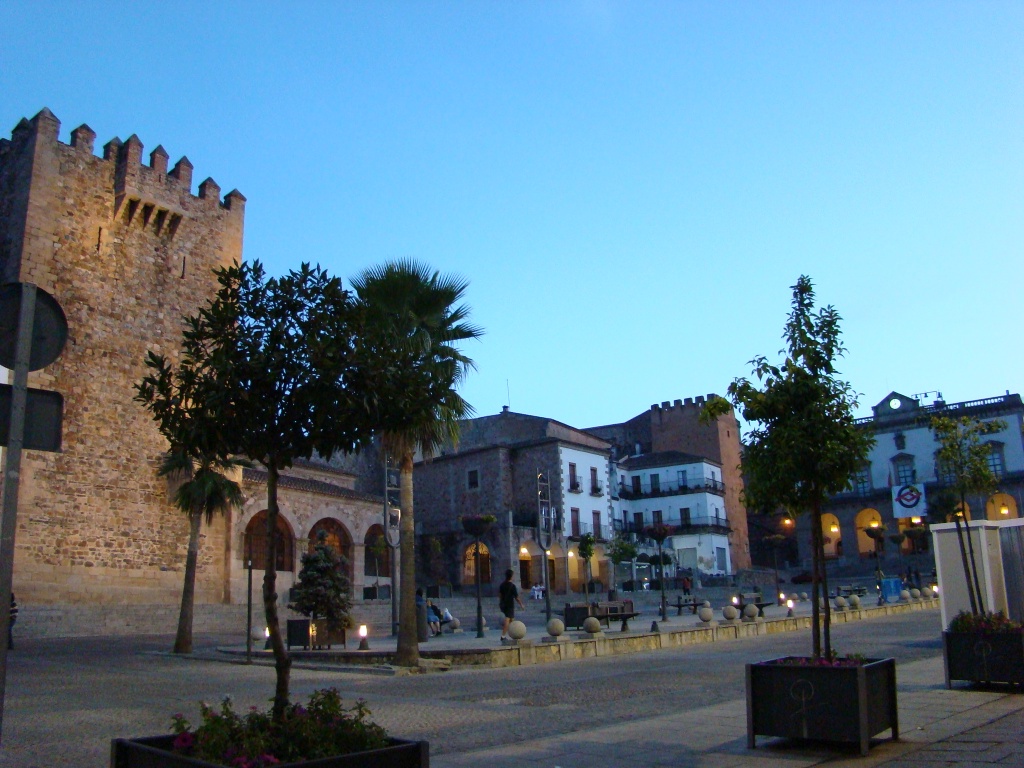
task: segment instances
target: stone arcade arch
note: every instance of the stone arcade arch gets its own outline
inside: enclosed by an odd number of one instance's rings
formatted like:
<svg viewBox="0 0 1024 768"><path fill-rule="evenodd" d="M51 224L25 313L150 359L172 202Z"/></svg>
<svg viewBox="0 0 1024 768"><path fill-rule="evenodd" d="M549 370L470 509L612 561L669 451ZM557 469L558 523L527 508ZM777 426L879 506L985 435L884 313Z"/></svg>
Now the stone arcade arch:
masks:
<svg viewBox="0 0 1024 768"><path fill-rule="evenodd" d="M336 553L343 558L343 568L351 583L354 583L354 563L352 539L344 525L338 520L329 517L321 519L310 528L307 551L312 551L322 531L325 535L325 543L333 548Z"/></svg>
<svg viewBox="0 0 1024 768"><path fill-rule="evenodd" d="M244 533L242 557L244 564L248 557L252 556L252 566L254 570L266 570L268 544L266 532L268 511L264 509L255 514L247 525ZM283 515L278 514L274 539L276 548L276 569L280 572L294 572L295 538L290 525Z"/></svg>
<svg viewBox="0 0 1024 768"><path fill-rule="evenodd" d="M838 519L833 513L823 513L821 517L822 530L824 538L824 553L826 558L837 558L843 554L842 533Z"/></svg>
<svg viewBox="0 0 1024 768"><path fill-rule="evenodd" d="M998 520L1017 519L1019 516L1018 506L1015 499L1012 495L1002 492L998 492L990 497L987 501L986 506L986 518L989 520Z"/></svg>
<svg viewBox="0 0 1024 768"><path fill-rule="evenodd" d="M882 516L878 510L868 507L858 512L855 519L857 550L860 557L873 557L878 550L876 543L866 532L871 529L881 527L882 523Z"/></svg>

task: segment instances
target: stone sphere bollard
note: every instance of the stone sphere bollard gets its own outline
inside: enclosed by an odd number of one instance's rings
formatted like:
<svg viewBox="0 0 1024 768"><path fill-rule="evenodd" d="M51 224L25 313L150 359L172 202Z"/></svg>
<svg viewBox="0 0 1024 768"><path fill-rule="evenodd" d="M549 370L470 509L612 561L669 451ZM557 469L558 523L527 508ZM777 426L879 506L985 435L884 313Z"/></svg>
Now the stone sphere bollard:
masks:
<svg viewBox="0 0 1024 768"><path fill-rule="evenodd" d="M820 610L824 610L826 606L826 598L824 597L819 597L818 600L819 608Z"/></svg>
<svg viewBox="0 0 1024 768"><path fill-rule="evenodd" d="M583 624L583 629L590 634L595 634L601 631L601 626L599 618L592 616L586 618Z"/></svg>
<svg viewBox="0 0 1024 768"><path fill-rule="evenodd" d="M749 620L753 620L757 618L759 612L757 606L751 603L744 606L743 610L743 614L745 618Z"/></svg>
<svg viewBox="0 0 1024 768"><path fill-rule="evenodd" d="M457 618L453 618L448 625L450 630L453 631L461 628L461 621Z"/></svg>
<svg viewBox="0 0 1024 768"><path fill-rule="evenodd" d="M697 613L700 620L705 623L709 623L713 620L714 616L713 608L706 604L699 608Z"/></svg>
<svg viewBox="0 0 1024 768"><path fill-rule="evenodd" d="M565 630L565 626L563 621L553 617L546 625L546 629L549 636L557 637L563 634Z"/></svg>
<svg viewBox="0 0 1024 768"><path fill-rule="evenodd" d="M860 608L861 601L859 595L852 595L848 600L850 608L855 610Z"/></svg>
<svg viewBox="0 0 1024 768"><path fill-rule="evenodd" d="M805 602L808 601L809 597L807 592L801 592L800 595L800 600Z"/></svg>
<svg viewBox="0 0 1024 768"><path fill-rule="evenodd" d="M905 589L900 592L900 599L904 601L909 601L911 596L908 590Z"/></svg>
<svg viewBox="0 0 1024 768"><path fill-rule="evenodd" d="M919 600L922 594L921 590L915 588L910 589L910 595L913 600Z"/></svg>
<svg viewBox="0 0 1024 768"><path fill-rule="evenodd" d="M526 625L521 621L515 620L510 623L508 631L509 636L514 640L521 640L526 637L527 630Z"/></svg>
<svg viewBox="0 0 1024 768"><path fill-rule="evenodd" d="M707 608L711 608L712 606L710 601L706 600L704 600L702 605Z"/></svg>
<svg viewBox="0 0 1024 768"><path fill-rule="evenodd" d="M926 587L921 590L922 597L929 599L933 597L933 593L930 587Z"/></svg>
<svg viewBox="0 0 1024 768"><path fill-rule="evenodd" d="M837 611L844 611L848 606L848 602L846 598L842 596L837 596L834 600L834 604Z"/></svg>
<svg viewBox="0 0 1024 768"><path fill-rule="evenodd" d="M739 613L736 607L732 605L727 605L722 608L722 614L725 620L730 621L734 621L739 617Z"/></svg>

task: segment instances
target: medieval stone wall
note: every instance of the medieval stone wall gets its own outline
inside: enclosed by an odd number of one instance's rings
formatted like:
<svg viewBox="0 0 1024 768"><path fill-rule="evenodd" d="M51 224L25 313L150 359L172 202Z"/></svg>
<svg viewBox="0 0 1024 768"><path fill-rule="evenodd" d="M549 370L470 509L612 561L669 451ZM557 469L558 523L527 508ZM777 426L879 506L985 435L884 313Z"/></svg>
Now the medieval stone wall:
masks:
<svg viewBox="0 0 1024 768"><path fill-rule="evenodd" d="M4 279L32 282L55 296L67 315L70 335L61 358L47 369L30 375L29 385L58 391L65 399L62 453L24 453L14 568L14 590L25 603L173 603L180 594L188 527L185 515L170 506L167 482L156 477L157 459L167 446L145 410L133 400L148 349L175 358L181 336L183 315L194 313L215 293L214 267L241 260L245 198L235 190L221 200L219 187L209 178L192 195L192 165L184 157L168 172L168 154L158 146L142 164L143 145L137 137L107 142L100 158L93 154L95 134L84 124L73 132L70 145L59 142L60 121L45 108L31 120L21 120L9 140L0 141L0 272ZM197 602L223 601L228 598L227 554L232 520L222 518L204 529L197 583Z"/></svg>

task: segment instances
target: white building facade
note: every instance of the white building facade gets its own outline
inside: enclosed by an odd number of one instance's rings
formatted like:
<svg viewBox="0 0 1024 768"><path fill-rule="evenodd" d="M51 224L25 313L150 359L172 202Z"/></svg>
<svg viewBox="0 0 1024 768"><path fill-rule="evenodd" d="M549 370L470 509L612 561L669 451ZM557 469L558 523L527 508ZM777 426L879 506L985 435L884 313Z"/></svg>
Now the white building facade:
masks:
<svg viewBox="0 0 1024 768"><path fill-rule="evenodd" d="M672 556L675 572L693 575L725 575L733 572L729 543L730 525L726 515L721 465L711 460L677 451L664 451L625 458L618 461L614 470L617 498L612 501L614 528L633 536L648 553L656 552L656 547L644 534L645 529L656 524L668 525L672 532L663 544L663 550ZM673 574L672 566L667 566L666 575Z"/></svg>

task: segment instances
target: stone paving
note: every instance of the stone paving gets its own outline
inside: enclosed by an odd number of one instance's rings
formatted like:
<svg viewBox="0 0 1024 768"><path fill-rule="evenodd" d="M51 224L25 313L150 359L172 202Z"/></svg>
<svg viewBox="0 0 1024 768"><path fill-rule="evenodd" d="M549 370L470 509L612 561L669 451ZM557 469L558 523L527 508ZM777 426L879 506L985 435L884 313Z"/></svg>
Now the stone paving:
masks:
<svg viewBox="0 0 1024 768"><path fill-rule="evenodd" d="M429 739L434 768L529 765L566 768L613 766L773 766L798 768L826 763L842 766L979 765L1020 765L1024 696L998 690L944 689L937 611L927 610L840 625L833 629L837 648L897 658L902 739L898 743L877 738L867 758L850 749L759 739L757 750L746 750L743 693L743 662L807 651L807 631L615 656L504 669L460 668L437 674L390 676L336 668L294 669L291 692L300 699L319 686L336 685L347 699L366 698L375 719L399 737ZM196 713L196 700L216 701L230 692L239 707L264 706L273 688L271 668L172 657L166 653L171 637L24 641L12 654L0 765L21 768L108 765L110 737L166 733L171 712ZM208 649L231 643L238 638L207 636L197 639ZM477 643L474 632L470 637L426 643L454 642ZM498 645L494 631L484 642Z"/></svg>

